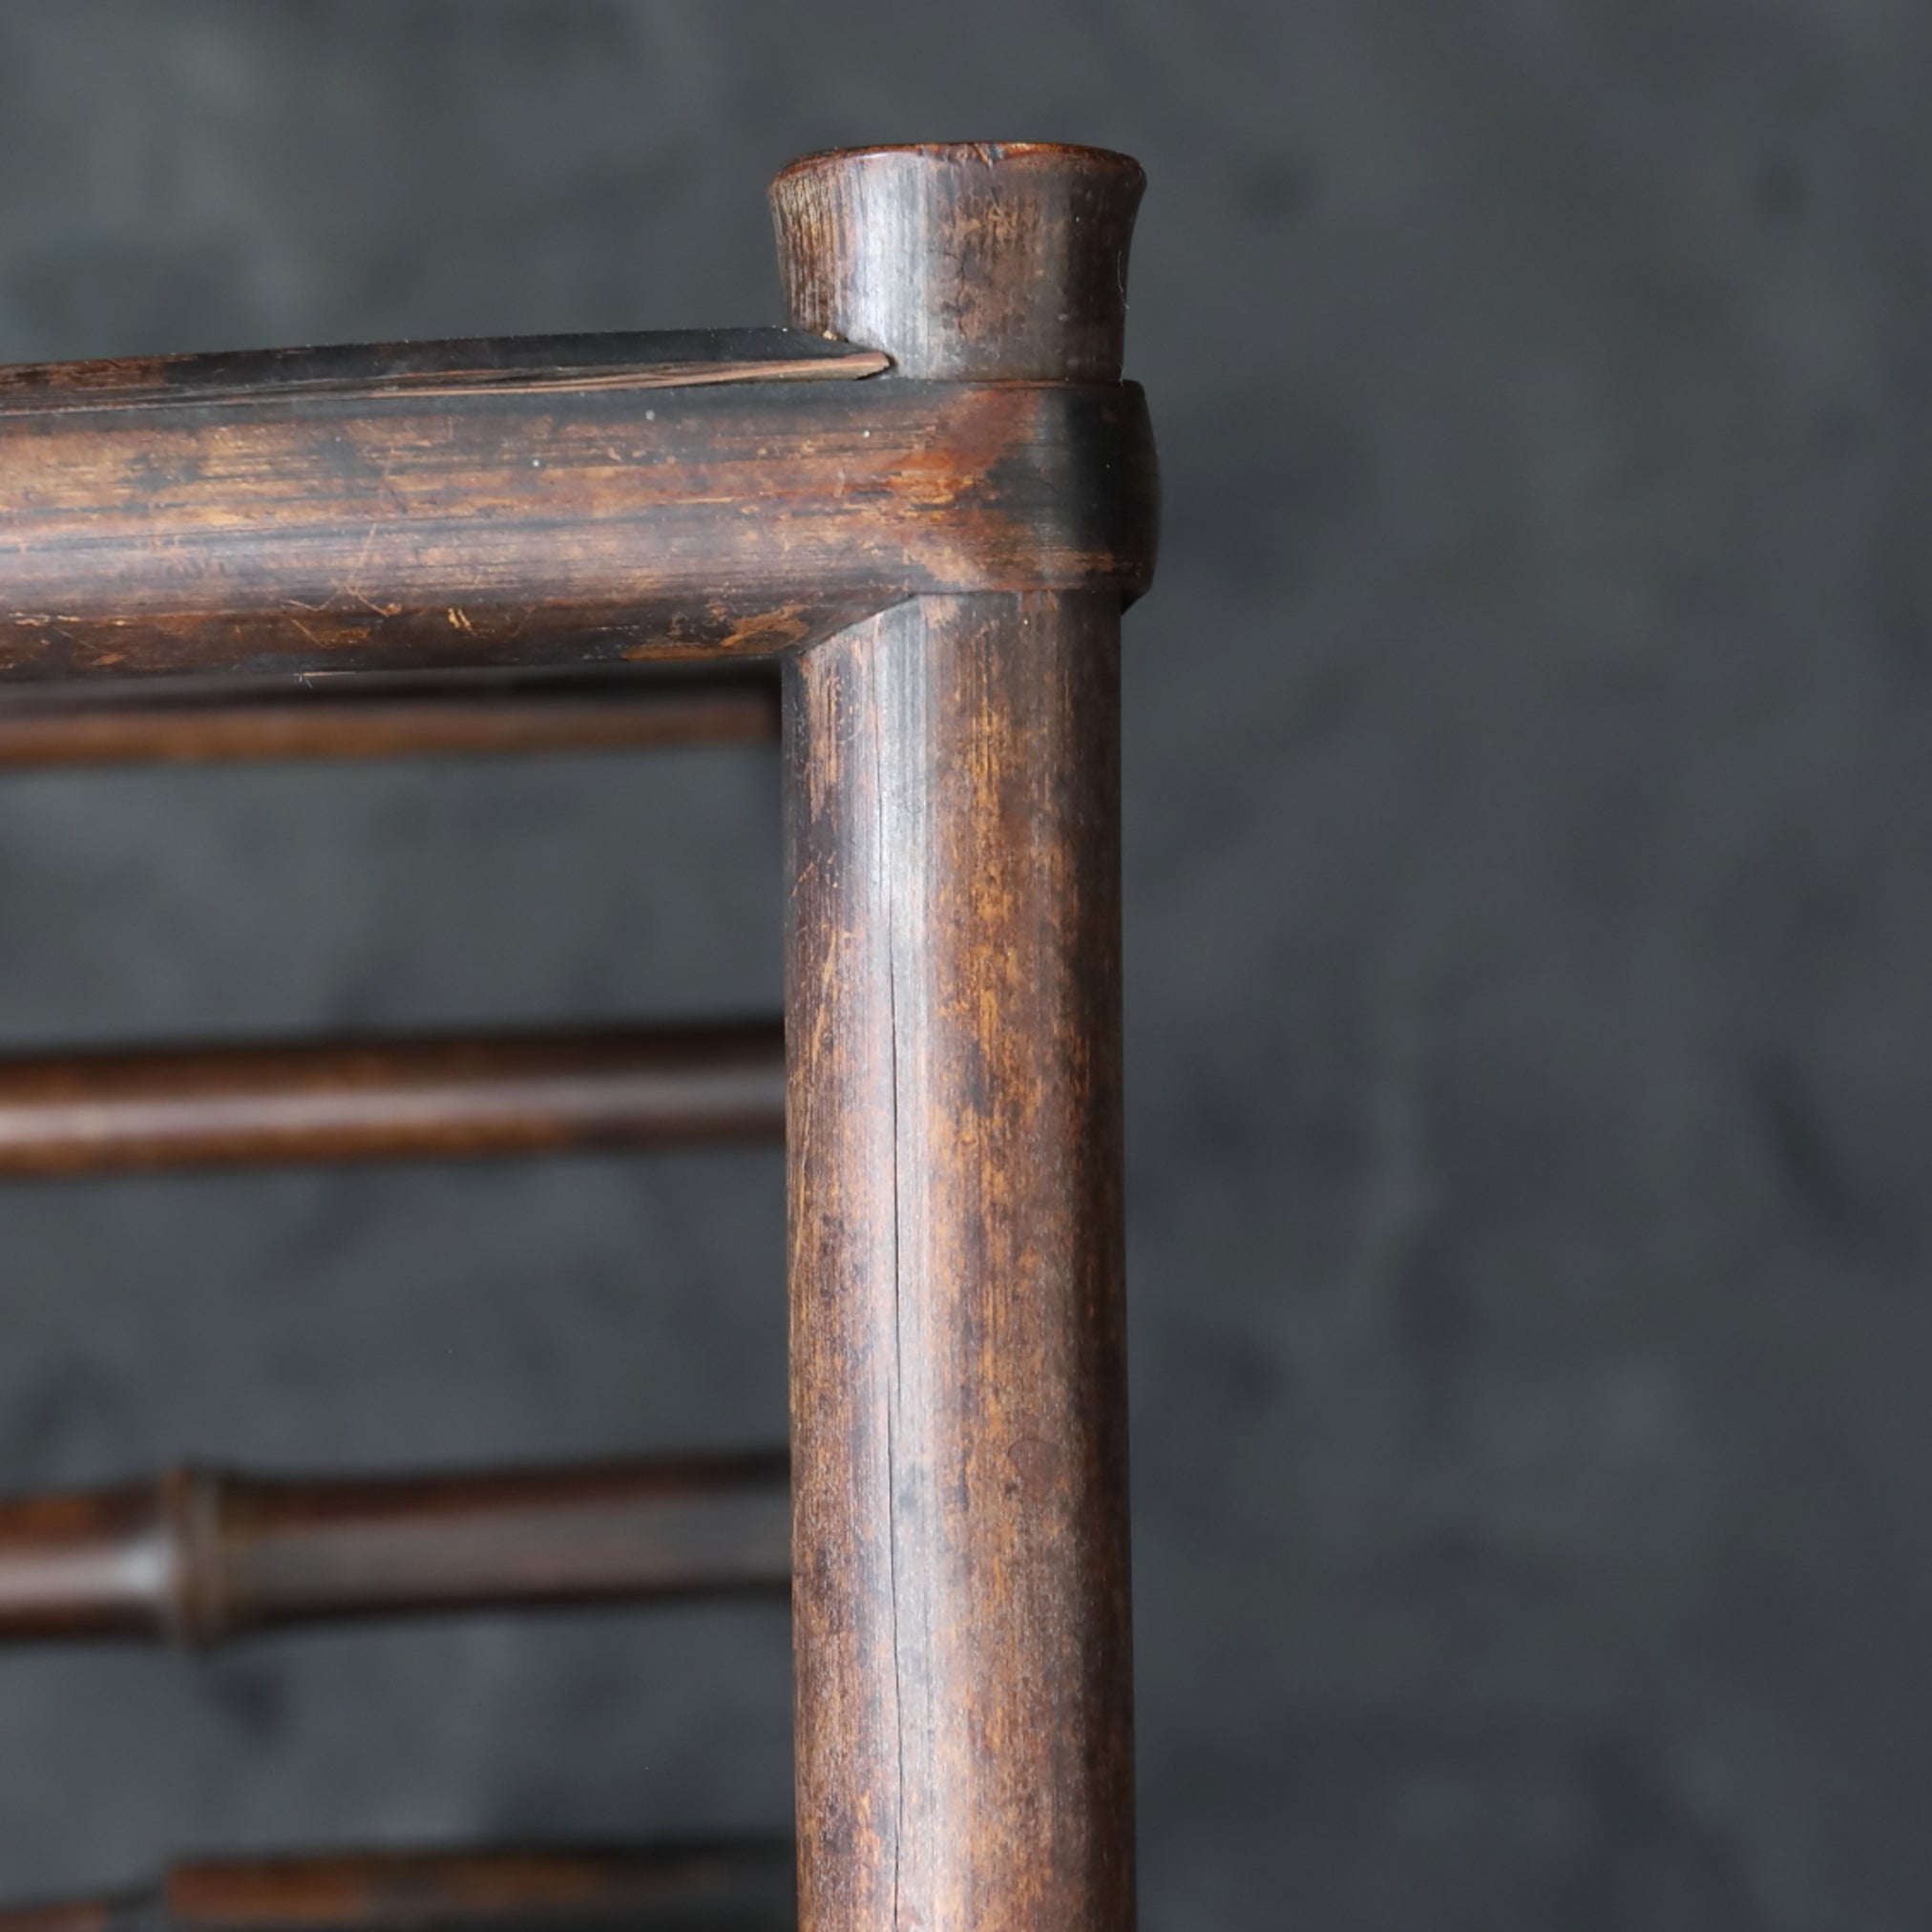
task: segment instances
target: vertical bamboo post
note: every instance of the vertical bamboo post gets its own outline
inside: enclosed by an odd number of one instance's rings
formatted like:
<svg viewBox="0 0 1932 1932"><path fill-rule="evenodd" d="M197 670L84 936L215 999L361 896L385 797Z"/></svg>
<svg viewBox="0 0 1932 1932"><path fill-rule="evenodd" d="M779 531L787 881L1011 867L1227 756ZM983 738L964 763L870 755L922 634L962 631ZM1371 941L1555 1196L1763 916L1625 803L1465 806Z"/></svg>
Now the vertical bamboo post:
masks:
<svg viewBox="0 0 1932 1932"><path fill-rule="evenodd" d="M1124 1932L1133 1924L1132 1790L1121 1196L1117 594L1033 592L914 598L794 658L787 669L788 1111L797 1785L802 1932ZM967 146L871 150L813 158L782 174L773 193L792 322L890 350L899 375L929 380L1111 383L1119 380L1125 256L1143 175L1126 158L1077 148Z"/></svg>

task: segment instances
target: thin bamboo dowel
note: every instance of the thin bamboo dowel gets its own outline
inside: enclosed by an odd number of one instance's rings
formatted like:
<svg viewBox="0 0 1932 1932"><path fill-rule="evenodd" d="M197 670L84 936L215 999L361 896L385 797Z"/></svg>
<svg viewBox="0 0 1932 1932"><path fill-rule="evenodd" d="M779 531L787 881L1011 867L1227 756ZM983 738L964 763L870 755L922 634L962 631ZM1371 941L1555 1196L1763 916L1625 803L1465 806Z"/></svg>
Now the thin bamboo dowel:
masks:
<svg viewBox="0 0 1932 1932"><path fill-rule="evenodd" d="M0 1909L0 1932L548 1932L604 1925L631 1932L782 1932L793 1923L792 1851L786 1839L742 1838L627 1848L556 1848L453 1853L384 1852L180 1864L153 1888Z"/></svg>
<svg viewBox="0 0 1932 1932"><path fill-rule="evenodd" d="M184 1166L504 1155L601 1145L780 1139L784 1131L784 1054L781 1023L766 1022L18 1057L0 1059L0 1179Z"/></svg>
<svg viewBox="0 0 1932 1932"><path fill-rule="evenodd" d="M0 769L104 765L336 760L639 749L776 742L779 707L775 679L718 672L696 677L511 679L495 682L342 678L211 687L203 681L179 681L183 688L144 691L132 701L116 686L102 700L60 690L47 700L33 686L0 698Z"/></svg>
<svg viewBox="0 0 1932 1932"><path fill-rule="evenodd" d="M427 1477L324 1480L259 1480L198 1470L177 1471L147 1486L0 1501L0 1644L68 1638L168 1638L200 1645L289 1624L440 1611L523 1608L699 1595L784 1593L789 1582L787 1458L777 1452Z"/></svg>

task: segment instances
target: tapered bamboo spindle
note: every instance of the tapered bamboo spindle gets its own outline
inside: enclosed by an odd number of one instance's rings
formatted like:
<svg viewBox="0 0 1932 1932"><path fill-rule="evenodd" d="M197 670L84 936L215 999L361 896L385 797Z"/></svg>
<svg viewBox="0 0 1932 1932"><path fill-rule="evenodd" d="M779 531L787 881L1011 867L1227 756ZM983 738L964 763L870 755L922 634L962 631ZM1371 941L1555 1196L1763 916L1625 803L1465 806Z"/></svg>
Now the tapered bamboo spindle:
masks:
<svg viewBox="0 0 1932 1932"><path fill-rule="evenodd" d="M795 656L787 668L788 1101L797 1778L801 1926L808 1932L1124 1932L1133 1924L1132 1786L1122 1258L1117 673L1121 592L1018 590L914 598ZM792 323L885 348L900 378L1106 387L1119 383L1126 250L1143 175L1126 158L1082 149L980 145L839 153L794 164L773 189Z"/></svg>
<svg viewBox="0 0 1932 1932"><path fill-rule="evenodd" d="M200 1470L177 1470L156 1483L110 1490L0 1500L0 1644L72 1638L160 1638L202 1645L285 1625L442 1611L517 1609L718 1594L782 1594L788 1584L788 1492L783 1454L689 1458L440 1476L322 1480L251 1479Z"/></svg>

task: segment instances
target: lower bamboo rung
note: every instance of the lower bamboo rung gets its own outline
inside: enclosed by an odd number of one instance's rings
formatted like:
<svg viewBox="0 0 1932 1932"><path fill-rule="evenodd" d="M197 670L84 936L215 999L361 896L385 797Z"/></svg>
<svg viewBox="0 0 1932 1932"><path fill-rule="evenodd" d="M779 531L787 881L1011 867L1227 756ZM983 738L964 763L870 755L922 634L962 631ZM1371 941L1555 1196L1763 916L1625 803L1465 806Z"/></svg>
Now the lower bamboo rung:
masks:
<svg viewBox="0 0 1932 1932"><path fill-rule="evenodd" d="M674 670L615 678L396 679L338 677L297 683L285 680L216 686L188 681L128 692L9 692L0 702L0 768L158 763L191 764L295 760L327 760L662 748L685 746L772 742L777 736L778 704L775 681L756 670L684 674Z"/></svg>
<svg viewBox="0 0 1932 1932"><path fill-rule="evenodd" d="M597 1145L783 1138L785 1077L782 1023L530 1033L0 1059L0 1178L194 1166L501 1155Z"/></svg>
<svg viewBox="0 0 1932 1932"><path fill-rule="evenodd" d="M436 1611L525 1608L713 1594L783 1593L790 1582L787 1458L775 1452L442 1477L326 1481L257 1480L200 1471L176 1472L148 1486L0 1502L0 1643L82 1637L166 1637L200 1644L289 1624Z"/></svg>
<svg viewBox="0 0 1932 1932"><path fill-rule="evenodd" d="M152 1889L0 1910L0 1932L580 1932L583 1927L623 1928L623 1932L778 1932L794 1924L793 1851L785 1839L729 1839L632 1849L556 1849L476 1853L387 1853L179 1865Z"/></svg>

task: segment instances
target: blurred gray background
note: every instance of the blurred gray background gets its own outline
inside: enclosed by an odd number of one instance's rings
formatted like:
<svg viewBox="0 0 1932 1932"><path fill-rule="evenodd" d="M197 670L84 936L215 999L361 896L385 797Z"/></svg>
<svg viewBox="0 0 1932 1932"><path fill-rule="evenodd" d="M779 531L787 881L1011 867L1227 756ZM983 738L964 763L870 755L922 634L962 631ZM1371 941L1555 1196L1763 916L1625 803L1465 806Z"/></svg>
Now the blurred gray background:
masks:
<svg viewBox="0 0 1932 1932"><path fill-rule="evenodd" d="M1163 581L1130 621L1126 725L1131 1220L1144 1905L1148 1932L1920 1932L1932 1919L1932 1307L1924 1280L1932 1126L1932 569L1920 527L1932 498L1932 17L1914 0L1225 0L894 5L14 0L0 15L0 358L777 319L763 184L796 151L891 138L1041 137L1123 146L1148 165L1128 360L1153 395L1171 502ZM10 1188L0 1202L0 1488L107 1481L188 1455L273 1468L419 1464L776 1438L784 1426L779 1164L749 1154ZM432 766L10 777L0 783L0 1027L8 1043L761 1008L778 997L777 787L767 753L718 753ZM789 1794L784 1613L758 1607L288 1638L200 1662L139 1652L0 1655L0 1889L124 1881L186 1850L781 1825Z"/></svg>

